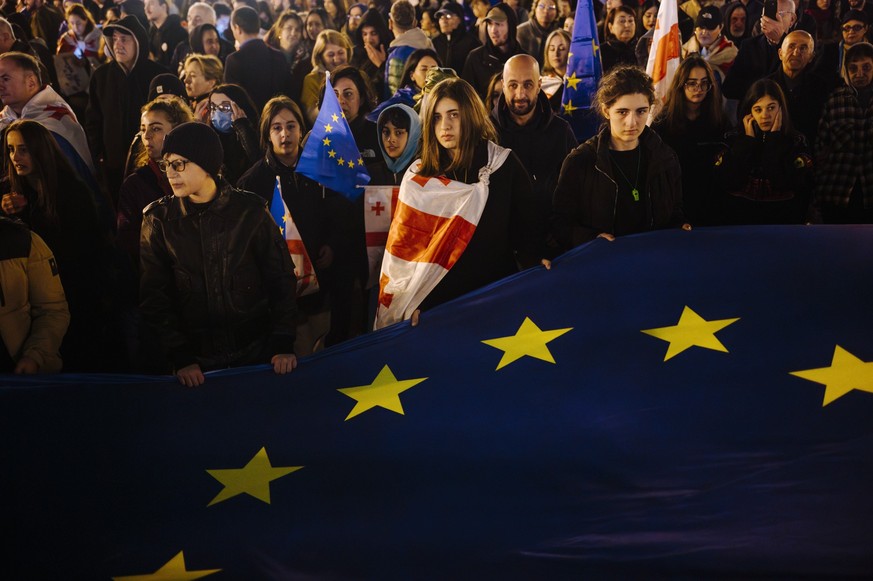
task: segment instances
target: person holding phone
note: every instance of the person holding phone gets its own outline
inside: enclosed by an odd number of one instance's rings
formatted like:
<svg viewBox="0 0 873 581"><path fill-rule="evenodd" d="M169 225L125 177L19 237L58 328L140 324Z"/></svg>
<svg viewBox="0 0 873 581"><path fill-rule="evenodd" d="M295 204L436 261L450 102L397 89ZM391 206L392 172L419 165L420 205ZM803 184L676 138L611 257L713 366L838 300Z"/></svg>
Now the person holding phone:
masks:
<svg viewBox="0 0 873 581"><path fill-rule="evenodd" d="M805 136L793 130L783 91L775 81L763 78L752 85L738 110L738 128L727 136L727 147L716 159L716 173L728 193L724 204L723 221L727 224L797 224L817 221L817 213L811 203L811 180L812 160Z"/></svg>

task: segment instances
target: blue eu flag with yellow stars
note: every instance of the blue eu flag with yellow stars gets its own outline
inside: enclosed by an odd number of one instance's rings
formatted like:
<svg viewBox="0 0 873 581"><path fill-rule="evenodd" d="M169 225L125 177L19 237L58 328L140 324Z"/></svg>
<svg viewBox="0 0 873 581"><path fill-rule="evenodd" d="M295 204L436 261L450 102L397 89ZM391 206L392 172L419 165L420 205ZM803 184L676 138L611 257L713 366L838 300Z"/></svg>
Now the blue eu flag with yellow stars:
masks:
<svg viewBox="0 0 873 581"><path fill-rule="evenodd" d="M873 226L795 226L668 230L592 242L557 258L549 271L535 267L423 313L417 327L403 322L302 359L292 373L277 376L269 365L207 373L204 385L188 389L171 377L76 375L0 376L0 515L6 535L0 546L0 577L11 580L206 580L630 579L870 579L873 566Z"/></svg>
<svg viewBox="0 0 873 581"><path fill-rule="evenodd" d="M369 183L370 177L344 114L332 87L329 73L326 73L325 92L322 106L299 159L296 171L333 190L353 200L361 196L364 191L359 187Z"/></svg>
<svg viewBox="0 0 873 581"><path fill-rule="evenodd" d="M562 97L561 114L570 124L578 141L582 143L596 133L601 121L596 111L591 110L591 103L602 75L601 57L593 4L592 0L578 0L567 69Z"/></svg>

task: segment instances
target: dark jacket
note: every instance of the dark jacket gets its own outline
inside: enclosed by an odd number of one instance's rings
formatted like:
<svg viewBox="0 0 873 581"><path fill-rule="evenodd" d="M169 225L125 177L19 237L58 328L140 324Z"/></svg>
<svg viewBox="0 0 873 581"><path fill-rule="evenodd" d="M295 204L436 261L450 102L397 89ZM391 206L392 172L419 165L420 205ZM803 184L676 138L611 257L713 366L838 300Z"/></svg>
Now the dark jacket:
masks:
<svg viewBox="0 0 873 581"><path fill-rule="evenodd" d="M469 54L465 62L461 76L465 80L471 84L484 102L488 102L486 93L490 81L494 74L501 72L506 61L511 57L517 54L525 54L516 39L517 29L517 22L515 12L502 3L495 5L493 9L499 9L507 15L509 51L504 52L493 46L490 36L486 36L485 45L475 49Z"/></svg>
<svg viewBox="0 0 873 581"><path fill-rule="evenodd" d="M819 77L809 64L806 70L802 71L793 81L786 76L782 67L767 77L779 84L785 95L790 119L792 127L804 135L809 145L814 144L816 137L819 123L825 103L831 91L834 87L833 78L825 78Z"/></svg>
<svg viewBox="0 0 873 581"><path fill-rule="evenodd" d="M285 57L281 52L270 47L260 39L252 39L244 43L239 50L229 55L225 62L225 83L233 83L238 84L244 88L252 99L259 113L270 98L279 94L291 95L291 77Z"/></svg>
<svg viewBox="0 0 873 581"><path fill-rule="evenodd" d="M178 44L183 43L188 39L188 34L182 26L180 17L175 14L169 14L163 25L159 29L153 22L148 29L150 51L155 61L168 68L170 67L172 57Z"/></svg>
<svg viewBox="0 0 873 581"><path fill-rule="evenodd" d="M732 66L725 77L722 89L724 96L729 99L742 100L748 90L754 82L776 71L782 65L777 53L779 46L770 44L769 40L762 34L743 41Z"/></svg>
<svg viewBox="0 0 873 581"><path fill-rule="evenodd" d="M187 41L180 42L175 49L171 60L170 67L173 72L178 72L184 63L187 57L192 54L206 54L202 39L205 32L209 30L213 30L218 34L217 28L213 25L209 23L204 23L193 28L188 34ZM218 35L220 50L217 56L222 63L225 63L227 56L236 50L233 45Z"/></svg>
<svg viewBox="0 0 873 581"><path fill-rule="evenodd" d="M638 40L634 39L626 43L613 38L601 44L601 57L604 76L613 68L621 64L632 65L637 65L636 46Z"/></svg>
<svg viewBox="0 0 873 581"><path fill-rule="evenodd" d="M614 233L619 230L624 217L617 212L619 204L617 179L614 175L609 156L610 131L608 127L576 148L566 159L561 170L554 198L554 235L566 250L592 240L602 233ZM645 183L647 231L681 226L685 221L682 205L681 171L677 156L651 129L646 128L640 137L641 147L647 159L647 170Z"/></svg>
<svg viewBox="0 0 873 581"><path fill-rule="evenodd" d="M217 132L223 146L224 156L222 175L230 183L236 183L249 168L260 159L262 154L256 130L247 116L233 121L231 133L225 133Z"/></svg>
<svg viewBox="0 0 873 581"><path fill-rule="evenodd" d="M126 178L119 193L116 216L116 226L117 230L116 245L130 258L133 268L138 272L139 262L139 245L143 210L151 203L165 196L172 195L172 190L165 174L160 171L154 161L150 160L148 164L139 168Z"/></svg>
<svg viewBox="0 0 873 581"><path fill-rule="evenodd" d="M196 363L204 370L268 362L273 354L293 353L296 310L294 273L287 246L263 199L251 193L237 190L223 181L218 195L211 203L199 206L186 199L168 196L149 205L144 212L141 243L141 270L140 293L142 318L155 332L176 369Z"/></svg>
<svg viewBox="0 0 873 581"><path fill-rule="evenodd" d="M557 18L548 29L541 28L535 17L519 25L517 32L517 40L523 51L537 59L542 68L544 60L543 47L546 39L551 32L558 28L558 23Z"/></svg>
<svg viewBox="0 0 873 581"><path fill-rule="evenodd" d="M127 72L114 60L110 43L104 48L113 60L98 67L90 79L89 99L85 127L90 149L95 162L102 157L107 171L110 175L110 187L114 187L113 197L120 186L128 147L140 126L141 108L147 101L150 83L156 75L167 72L164 67L148 59L148 45L147 34L134 16L127 16L107 27L106 34L111 34L113 28L122 29L135 38L137 43L137 58L131 71Z"/></svg>
<svg viewBox="0 0 873 581"><path fill-rule="evenodd" d="M462 71L468 55L475 49L481 46L481 44L476 36L468 33L463 29L463 25L461 25L449 35L440 34L432 39L433 46L438 55L443 66L451 68L458 72Z"/></svg>

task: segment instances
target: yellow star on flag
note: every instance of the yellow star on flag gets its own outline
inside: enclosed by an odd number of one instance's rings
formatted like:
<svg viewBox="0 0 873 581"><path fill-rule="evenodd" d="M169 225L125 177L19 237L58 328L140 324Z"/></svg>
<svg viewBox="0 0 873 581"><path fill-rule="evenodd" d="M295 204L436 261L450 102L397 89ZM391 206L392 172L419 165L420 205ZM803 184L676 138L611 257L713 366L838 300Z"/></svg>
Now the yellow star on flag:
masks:
<svg viewBox="0 0 873 581"><path fill-rule="evenodd" d="M404 415L402 404L398 395L429 378L420 378L404 380L397 380L387 364L385 365L370 385L337 389L342 393L358 402L345 419L346 421L377 406Z"/></svg>
<svg viewBox="0 0 873 581"><path fill-rule="evenodd" d="M600 48L595 37L592 40L592 48L594 55L596 55Z"/></svg>
<svg viewBox="0 0 873 581"><path fill-rule="evenodd" d="M334 150L330 150L328 153L330 158L334 158L336 155L336 151Z"/></svg>
<svg viewBox="0 0 873 581"><path fill-rule="evenodd" d="M153 574L126 576L113 577L113 581L192 581L222 571L220 569L189 571L186 568L183 552L181 551L157 571Z"/></svg>
<svg viewBox="0 0 873 581"><path fill-rule="evenodd" d="M347 162L348 167L353 169L355 167L355 163L351 160Z"/></svg>
<svg viewBox="0 0 873 581"><path fill-rule="evenodd" d="M505 352L495 369L498 370L523 357L528 356L555 364L555 361L547 346L548 343L572 329L567 328L543 331L528 317L525 318L515 335L481 341L483 343Z"/></svg>
<svg viewBox="0 0 873 581"><path fill-rule="evenodd" d="M338 161L338 165L341 166L345 164L345 162L343 158L342 157L337 160Z"/></svg>
<svg viewBox="0 0 873 581"><path fill-rule="evenodd" d="M571 113L579 108L572 105L572 100L568 100L568 102L567 103L562 105L565 114L566 113Z"/></svg>
<svg viewBox="0 0 873 581"><path fill-rule="evenodd" d="M357 163L359 166L363 166L364 164L362 157L359 157L357 161Z"/></svg>
<svg viewBox="0 0 873 581"><path fill-rule="evenodd" d="M822 405L823 407L854 390L858 390L873 393L873 361L866 363L838 345L836 345L831 366L827 367L790 372L791 374L804 379L825 385L825 392Z"/></svg>
<svg viewBox="0 0 873 581"><path fill-rule="evenodd" d="M323 143L325 146L329 146L331 143L330 139L326 137L323 139Z"/></svg>
<svg viewBox="0 0 873 581"><path fill-rule="evenodd" d="M739 320L739 318L706 321L690 308L685 306L677 324L673 326L643 330L642 332L670 343L664 361L668 360L693 346L697 346L721 352L729 352L715 336L716 332Z"/></svg>
<svg viewBox="0 0 873 581"><path fill-rule="evenodd" d="M274 480L303 468L303 466L281 467L272 467L264 446L242 469L212 469L207 471L210 475L223 484L224 488L207 506L211 506L240 494L246 493L270 505L270 482Z"/></svg>
<svg viewBox="0 0 873 581"><path fill-rule="evenodd" d="M571 90L576 90L578 84L582 79L578 77L575 72L572 75L566 78L566 84Z"/></svg>
<svg viewBox="0 0 873 581"><path fill-rule="evenodd" d="M332 119L334 122L338 122L339 118L336 114L332 114Z"/></svg>
<svg viewBox="0 0 873 581"><path fill-rule="evenodd" d="M328 124L324 126L325 131L329 133L330 132L332 131L333 127L329 124Z"/></svg>

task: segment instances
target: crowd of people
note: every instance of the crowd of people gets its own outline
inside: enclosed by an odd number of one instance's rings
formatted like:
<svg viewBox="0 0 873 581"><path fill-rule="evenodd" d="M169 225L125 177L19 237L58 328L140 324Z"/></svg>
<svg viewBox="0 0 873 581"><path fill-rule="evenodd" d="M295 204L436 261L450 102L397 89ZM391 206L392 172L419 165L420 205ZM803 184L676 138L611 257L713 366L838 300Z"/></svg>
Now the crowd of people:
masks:
<svg viewBox="0 0 873 581"><path fill-rule="evenodd" d="M572 0L447 1L371 0L369 4L324 0L144 0L105 1L22 0L3 4L0 22L0 127L3 144L0 231L0 373L103 372L173 373L184 386L202 385L209 370L268 362L278 374L292 371L299 357L402 320L418 322L422 312L523 269L543 264L579 244L658 229L747 224L870 223L873 219L873 47L870 43L871 0L687 0L679 4L682 60L662 101L645 71L659 7L658 0L594 0L603 75L588 114L600 117L601 129L581 144L562 112L576 12ZM296 170L325 98L328 79L371 181L354 200ZM367 216L388 211L389 232L374 236ZM386 204L369 195L387 187Z"/></svg>

